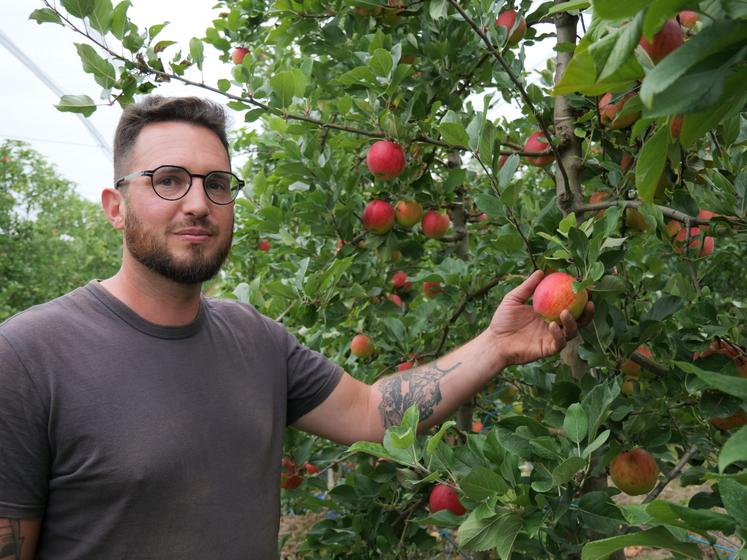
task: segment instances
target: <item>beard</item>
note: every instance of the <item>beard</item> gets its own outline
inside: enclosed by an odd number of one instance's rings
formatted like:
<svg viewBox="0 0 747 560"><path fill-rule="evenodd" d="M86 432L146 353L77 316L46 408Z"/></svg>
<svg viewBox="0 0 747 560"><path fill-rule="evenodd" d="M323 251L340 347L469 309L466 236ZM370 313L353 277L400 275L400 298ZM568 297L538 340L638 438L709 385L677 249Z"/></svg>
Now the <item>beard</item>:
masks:
<svg viewBox="0 0 747 560"><path fill-rule="evenodd" d="M127 208L126 213L125 239L128 250L135 259L150 270L176 283L191 285L203 283L216 275L225 261L229 253L233 235L233 221L227 239L211 253L202 245L197 244L186 246L190 254L187 260L176 258L173 253L169 251L165 239L159 239L145 229L137 216ZM203 220L198 220L191 223L179 224L178 228L198 227L207 229L214 236L217 228Z"/></svg>

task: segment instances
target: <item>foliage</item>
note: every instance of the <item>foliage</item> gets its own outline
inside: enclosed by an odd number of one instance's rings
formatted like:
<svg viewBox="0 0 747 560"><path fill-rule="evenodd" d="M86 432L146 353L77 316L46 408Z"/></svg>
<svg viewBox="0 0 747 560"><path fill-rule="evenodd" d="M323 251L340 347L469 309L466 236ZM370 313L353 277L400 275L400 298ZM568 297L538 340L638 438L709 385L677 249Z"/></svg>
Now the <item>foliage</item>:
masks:
<svg viewBox="0 0 747 560"><path fill-rule="evenodd" d="M119 236L105 219L99 206L83 199L75 192L71 183L60 177L57 171L38 153L22 142L7 140L0 145L0 279L0 321L33 305L48 301L84 284L93 278L103 278L116 272L119 264L121 242Z"/></svg>
<svg viewBox="0 0 747 560"><path fill-rule="evenodd" d="M290 432L288 454L322 458L341 482L327 493L317 479L283 498L295 506L336 512L313 529L303 548L308 557L346 558L354 551L380 558L413 557L435 544L422 529L436 526L453 532L462 547L503 558L602 558L631 544L659 547L689 559L702 556L687 534L740 547L747 537L745 428L733 433L708 421L747 410L747 395L733 359L718 353L694 359L717 342L744 356L746 309L747 118L746 113L747 9L735 0L583 1L512 4L527 18L527 38L516 48L503 47L506 30L493 24L504 2L440 0L404 2L224 0L202 38L192 38L186 51L160 36L164 25L141 28L127 18L127 0L110 9L101 1L37 10L32 17L72 27L93 44L80 19L97 17L106 42L78 50L84 67L111 98L125 105L169 78L204 87L190 67L201 68L211 44L226 64L226 76L211 85L248 124L236 137L235 149L252 153L243 173L250 183L237 203L236 243L219 292L248 302L283 322L303 340L367 382L393 371L399 362L435 356L483 330L502 295L534 267L567 270L592 292L597 315L583 332L577 360L556 358L507 370L478 396L476 408L485 428L479 434L446 423L435 433L417 435L415 410L379 444L358 442L350 459L333 446ZM622 505L606 482L606 468L615 455L638 445L654 454L667 482L710 485L683 506L656 499L660 488L638 504ZM438 241L401 226L381 236L363 232L359 218L367 201L415 199L426 209L449 208L454 233ZM682 9L698 10L700 21L681 47L654 65L640 46ZM406 147L408 167L397 180L377 181L365 170L365 153L372 140L387 137ZM436 479L456 485L469 512L463 518L426 512L427 490ZM599 122L598 95L634 93L623 112L641 114L630 127L610 131ZM526 67L524 48L543 36L545 23L556 23L557 51L535 77ZM538 127L546 129L556 161L551 170L526 165L521 144ZM364 331L378 348L372 359L362 361L349 354L349 340ZM396 270L405 270L414 286L397 306L385 297L393 292L389 279ZM60 109L90 113L96 105L88 95L61 99ZM510 121L495 115L497 104L518 98L524 116ZM631 356L645 367L638 377L626 379L620 365ZM591 15L591 25L576 45L576 13ZM429 300L420 288L424 281L440 281L444 292ZM228 66L234 46L250 48L241 64ZM716 240L713 254L700 254L705 232ZM672 219L688 233L681 242L671 238ZM597 190L605 202L590 206L585 200ZM719 214L709 222L696 216L703 208ZM256 250L259 238L271 239L271 251ZM653 351L651 360L634 351L643 343ZM670 127L678 115L684 115L679 136Z"/></svg>

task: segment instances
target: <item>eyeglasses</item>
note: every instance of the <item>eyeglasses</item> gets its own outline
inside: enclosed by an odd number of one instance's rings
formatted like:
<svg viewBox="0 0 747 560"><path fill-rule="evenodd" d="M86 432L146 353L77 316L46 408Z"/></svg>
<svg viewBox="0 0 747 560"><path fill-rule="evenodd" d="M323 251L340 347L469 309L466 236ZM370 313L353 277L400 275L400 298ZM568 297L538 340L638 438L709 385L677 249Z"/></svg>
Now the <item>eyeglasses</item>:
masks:
<svg viewBox="0 0 747 560"><path fill-rule="evenodd" d="M203 187L208 198L212 202L219 205L231 204L235 199L240 189L244 186L244 182L231 172L221 171L213 171L204 175L191 173L183 167L171 165L164 165L151 170L135 172L118 179L115 183L115 188L140 176L150 176L152 189L160 198L171 201L175 201L184 197L192 186L193 178L197 177L203 180Z"/></svg>

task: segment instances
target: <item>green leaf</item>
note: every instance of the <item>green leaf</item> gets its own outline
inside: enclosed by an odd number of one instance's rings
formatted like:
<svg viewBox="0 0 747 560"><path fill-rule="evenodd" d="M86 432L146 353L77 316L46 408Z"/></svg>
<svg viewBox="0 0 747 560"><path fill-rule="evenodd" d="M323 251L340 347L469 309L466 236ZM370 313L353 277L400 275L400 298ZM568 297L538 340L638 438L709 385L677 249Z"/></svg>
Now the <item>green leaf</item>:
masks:
<svg viewBox="0 0 747 560"><path fill-rule="evenodd" d="M61 0L61 5L67 10L70 15L81 19L90 15L95 11L95 0Z"/></svg>
<svg viewBox="0 0 747 560"><path fill-rule="evenodd" d="M650 0L629 0L625 2L621 2L618 0L595 0L593 4L595 14L602 19L615 20L631 17L635 15L649 4Z"/></svg>
<svg viewBox="0 0 747 560"><path fill-rule="evenodd" d="M201 40L195 37L190 39L189 45L190 55L199 70L202 70L202 66L204 61L204 46Z"/></svg>
<svg viewBox="0 0 747 560"><path fill-rule="evenodd" d="M61 24L62 21L58 13L53 10L49 8L42 8L34 10L30 15L29 19L37 21L38 24L48 22Z"/></svg>
<svg viewBox="0 0 747 560"><path fill-rule="evenodd" d="M96 104L88 95L64 95L61 98L59 103L55 106L59 111L64 112L80 113L87 117L94 113L96 109Z"/></svg>
<svg viewBox="0 0 747 560"><path fill-rule="evenodd" d="M575 443L579 443L583 440L587 433L588 427L588 419L585 411L580 403L573 403L567 410L563 423L563 428L568 438Z"/></svg>
<svg viewBox="0 0 747 560"><path fill-rule="evenodd" d="M640 92L641 100L646 107L652 107L655 96L665 91L691 68L700 62L709 59L717 60L722 59L726 61L739 49L747 44L747 23L724 20L714 23L704 28L681 47L671 53L658 63L643 81Z"/></svg>
<svg viewBox="0 0 747 560"><path fill-rule="evenodd" d="M672 295L665 294L656 301L650 311L645 314L642 318L644 320L659 322L663 321L681 309L683 300L681 297Z"/></svg>
<svg viewBox="0 0 747 560"><path fill-rule="evenodd" d="M426 453L431 456L433 456L439 444L443 439L447 431L452 427L456 425L456 421L450 420L443 423L437 433L431 436L427 440L426 449Z"/></svg>
<svg viewBox="0 0 747 560"><path fill-rule="evenodd" d="M356 85L366 87L380 88L381 86L377 80L376 76L368 66L359 66L343 74L337 80L340 84L350 86Z"/></svg>
<svg viewBox="0 0 747 560"><path fill-rule="evenodd" d="M614 35L614 42L611 50L603 65L596 64L598 71L598 80L603 80L615 74L631 57L640 40L642 21L643 20L642 13L638 13L631 22L623 26L621 30Z"/></svg>
<svg viewBox="0 0 747 560"><path fill-rule="evenodd" d="M554 468L552 472L552 477L554 486L560 486L568 482L573 479L575 475L587 465L587 460L581 457L573 456L567 459Z"/></svg>
<svg viewBox="0 0 747 560"><path fill-rule="evenodd" d="M481 501L496 494L500 495L505 494L508 490L508 486L501 476L492 470L482 466L477 466L470 471L470 473L459 481L459 487L464 491L466 495L475 500Z"/></svg>
<svg viewBox="0 0 747 560"><path fill-rule="evenodd" d="M388 77L392 69L393 63L392 55L385 49L378 48L374 52L369 64L369 66L377 76Z"/></svg>
<svg viewBox="0 0 747 560"><path fill-rule="evenodd" d="M727 512L737 523L740 527L747 527L747 487L734 480L725 479L719 482L719 491L722 502Z"/></svg>
<svg viewBox="0 0 747 560"><path fill-rule="evenodd" d="M653 520L663 524L698 532L704 535L713 530L730 534L735 530L734 522L730 517L723 514L707 510L686 507L660 500L655 500L647 505L646 510Z"/></svg>
<svg viewBox="0 0 747 560"><path fill-rule="evenodd" d="M503 206L498 198L492 195L480 193L475 196L475 201L477 208L492 218L497 218L503 215L502 212Z"/></svg>
<svg viewBox="0 0 747 560"><path fill-rule="evenodd" d="M614 383L600 383L593 388L583 399L581 403L587 414L589 425L589 438L595 438L598 430L600 426L608 416L610 405L619 394L620 390L619 386Z"/></svg>
<svg viewBox="0 0 747 560"><path fill-rule="evenodd" d="M107 34L111 28L113 13L113 6L111 0L96 0L94 13L88 17L92 27L102 34Z"/></svg>
<svg viewBox="0 0 747 560"><path fill-rule="evenodd" d="M111 32L117 39L122 40L129 26L129 21L127 17L127 11L130 6L130 0L122 0L114 9L112 17Z"/></svg>
<svg viewBox="0 0 747 560"><path fill-rule="evenodd" d="M447 0L431 0L429 3L429 14L432 19L436 20L441 19L447 17L448 13L448 4Z"/></svg>
<svg viewBox="0 0 747 560"><path fill-rule="evenodd" d="M677 361L673 363L684 372L694 374L708 385L723 392L742 399L747 402L747 379L733 376L726 375L704 370L689 362Z"/></svg>
<svg viewBox="0 0 747 560"><path fill-rule="evenodd" d="M635 176L635 181L638 192L639 198L647 202L653 202L656 191L658 185L665 167L669 142L669 132L667 126L660 126L656 132L646 140L636 161Z"/></svg>
<svg viewBox="0 0 747 560"><path fill-rule="evenodd" d="M103 87L108 89L113 87L116 82L116 72L114 66L105 59L98 55L94 48L89 45L77 43L75 45L82 62L84 72L93 74L97 83Z"/></svg>
<svg viewBox="0 0 747 560"><path fill-rule="evenodd" d="M747 461L747 426L741 428L728 439L719 453L719 471L722 472L730 465L736 462L743 461Z"/></svg>
<svg viewBox="0 0 747 560"><path fill-rule="evenodd" d="M520 158L518 154L511 154L506 160L498 175L499 185L501 189L505 189L508 186L516 171L520 162Z"/></svg>
<svg viewBox="0 0 747 560"><path fill-rule="evenodd" d="M459 544L466 549L478 551L484 551L495 548L501 560L508 560L515 540L523 525L521 515L517 513L504 513L497 515L492 515L485 505L481 505L472 512L458 529Z"/></svg>
<svg viewBox="0 0 747 560"><path fill-rule="evenodd" d="M547 11L547 15L552 15L556 13L573 11L576 10L584 10L590 6L590 2L587 0L568 0L568 1L557 4L552 7Z"/></svg>
<svg viewBox="0 0 747 560"><path fill-rule="evenodd" d="M628 546L642 546L666 549L679 554L686 558L698 560L702 560L702 554L697 545L689 543L683 543L679 541L664 527L657 527L643 531L594 541L585 545L582 550L582 560L606 560L611 554Z"/></svg>
<svg viewBox="0 0 747 560"><path fill-rule="evenodd" d="M303 97L307 83L307 76L299 69L293 69L278 73L270 79L270 85L273 91L280 100L281 106L286 107L291 104L293 97Z"/></svg>

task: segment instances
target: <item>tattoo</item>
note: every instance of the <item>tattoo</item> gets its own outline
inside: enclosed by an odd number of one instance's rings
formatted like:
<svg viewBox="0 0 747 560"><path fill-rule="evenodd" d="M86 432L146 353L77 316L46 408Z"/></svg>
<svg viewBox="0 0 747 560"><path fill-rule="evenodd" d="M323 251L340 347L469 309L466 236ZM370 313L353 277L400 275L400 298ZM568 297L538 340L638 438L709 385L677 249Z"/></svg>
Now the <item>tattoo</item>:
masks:
<svg viewBox="0 0 747 560"><path fill-rule="evenodd" d="M385 429L400 424L405 413L410 406L417 403L421 422L432 415L435 407L442 399L440 388L440 380L446 375L460 366L460 361L448 369L443 369L434 364L396 375L382 381L379 387L382 397L379 409Z"/></svg>
<svg viewBox="0 0 747 560"><path fill-rule="evenodd" d="M23 542L20 532L20 520L4 518L0 520L0 560L17 560L21 558Z"/></svg>

